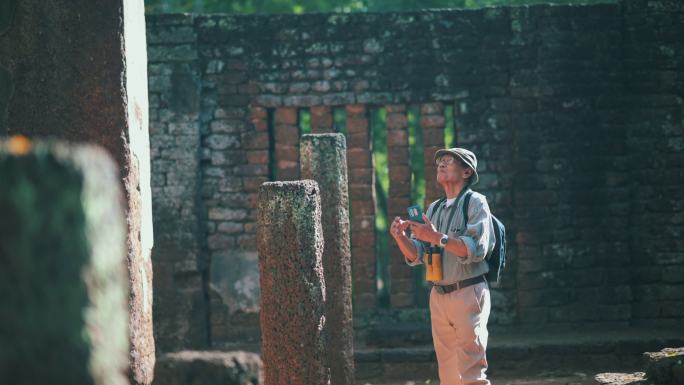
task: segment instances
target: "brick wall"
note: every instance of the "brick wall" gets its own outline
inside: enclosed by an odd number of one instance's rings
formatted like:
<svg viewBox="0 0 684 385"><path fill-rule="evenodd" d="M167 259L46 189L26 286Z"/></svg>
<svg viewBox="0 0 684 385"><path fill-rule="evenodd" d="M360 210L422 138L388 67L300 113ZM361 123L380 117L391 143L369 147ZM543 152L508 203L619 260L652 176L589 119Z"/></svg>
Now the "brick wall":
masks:
<svg viewBox="0 0 684 385"><path fill-rule="evenodd" d="M156 227L155 273L167 278L155 283L157 324L170 328L184 318L184 303L192 304L206 320L196 322L213 346L256 336L258 297L255 245L255 194L259 184L270 179L289 180L299 178L298 141L305 112L313 132L343 131L347 135L355 309L360 320L378 308L376 281L374 178L370 117L375 109L385 109L390 182L387 209L389 216L403 215L412 195L407 116L409 109L417 110L424 151L427 203L441 194L434 182L433 152L444 145L444 130L453 123L457 145L473 149L480 160L480 184L475 188L486 194L493 211L507 224L511 258L502 288L493 290L493 325L676 323L684 318L684 245L681 240L683 201L680 192L684 159L682 114L684 46L677 37L684 31L684 12L677 2L626 0L621 3L589 6L537 6L475 10L384 14L280 15L276 16L176 15L148 16L152 131ZM420 284L392 246L389 254L390 312L424 310ZM191 340L192 327L183 329L186 340L169 342L169 346L182 346ZM347 116L344 128L337 125L336 110ZM453 111L453 122L447 121L445 110ZM189 113L180 106L188 103L194 106ZM187 248L180 239L192 240Z"/></svg>
<svg viewBox="0 0 684 385"><path fill-rule="evenodd" d="M624 59L625 69L629 75L625 86L628 96L624 106L626 113L626 149L630 156L627 164L623 165L630 180L630 212L629 233L632 268L632 316L635 321L679 326L684 315L684 252L684 210L682 194L684 177L684 47L681 38L684 4L672 1L639 1L627 4L625 8L625 38L628 42Z"/></svg>
<svg viewBox="0 0 684 385"><path fill-rule="evenodd" d="M180 15L147 20L148 36L148 60L150 123L150 141L152 164L153 219L155 243L152 253L155 297L153 302L155 340L159 351L168 351L180 346L197 349L207 347L209 342L207 325L208 307L206 287L207 261L201 250L206 242L206 232L201 221L203 206L200 193L200 154L201 150L200 135L200 84L202 80L196 48L196 34L191 20Z"/></svg>

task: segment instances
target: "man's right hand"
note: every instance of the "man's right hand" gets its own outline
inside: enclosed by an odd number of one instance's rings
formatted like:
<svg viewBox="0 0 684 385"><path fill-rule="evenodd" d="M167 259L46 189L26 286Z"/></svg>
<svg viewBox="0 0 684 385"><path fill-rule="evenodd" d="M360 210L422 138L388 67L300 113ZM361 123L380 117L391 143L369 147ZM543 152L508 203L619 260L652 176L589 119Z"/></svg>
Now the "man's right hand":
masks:
<svg viewBox="0 0 684 385"><path fill-rule="evenodd" d="M410 224L409 221L400 220L402 219L399 216L395 217L391 225L390 229L390 233L395 240L398 236L405 235L404 231L405 233L406 228L408 228Z"/></svg>

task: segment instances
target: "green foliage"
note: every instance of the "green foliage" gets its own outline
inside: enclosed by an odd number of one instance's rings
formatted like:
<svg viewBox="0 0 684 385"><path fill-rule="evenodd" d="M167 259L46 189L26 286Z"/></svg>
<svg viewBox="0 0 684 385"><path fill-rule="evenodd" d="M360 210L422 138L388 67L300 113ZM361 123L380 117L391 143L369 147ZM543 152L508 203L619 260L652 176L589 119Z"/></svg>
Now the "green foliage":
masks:
<svg viewBox="0 0 684 385"><path fill-rule="evenodd" d="M151 13L182 12L249 14L267 14L290 13L298 14L312 12L372 12L395 11L411 11L438 8L480 8L490 6L511 6L540 3L555 4L582 4L613 3L617 0L298 0L294 1L282 0L145 0L146 12Z"/></svg>
<svg viewBox="0 0 684 385"><path fill-rule="evenodd" d="M311 121L311 113L309 109L300 109L299 112L299 121L300 133L301 135L308 134L312 132Z"/></svg>
<svg viewBox="0 0 684 385"><path fill-rule="evenodd" d="M370 124L374 166L375 170L375 206L376 250L377 262L376 266L378 279L378 298L380 306L389 306L389 285L390 279L388 266L389 250L389 229L388 225L391 220L388 216L387 207L387 198L389 194L389 174L386 120L386 110L382 108L371 110Z"/></svg>

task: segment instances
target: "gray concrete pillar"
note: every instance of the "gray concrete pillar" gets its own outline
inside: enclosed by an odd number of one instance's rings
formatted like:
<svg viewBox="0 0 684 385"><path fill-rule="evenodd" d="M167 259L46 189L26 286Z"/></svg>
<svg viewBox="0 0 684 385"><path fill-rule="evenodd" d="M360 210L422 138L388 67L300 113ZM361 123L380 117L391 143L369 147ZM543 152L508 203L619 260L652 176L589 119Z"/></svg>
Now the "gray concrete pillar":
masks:
<svg viewBox="0 0 684 385"><path fill-rule="evenodd" d="M74 142L87 142L102 145L117 162L125 198L128 256L127 261L130 280L130 338L131 380L139 385L152 383L155 354L152 324L152 269L150 255L153 241L151 208L146 47L143 0L25 0L12 2L13 16L3 21L0 30L0 73L1 83L12 85L13 92L0 92L0 116L4 112L2 134L22 134L29 137L54 137Z"/></svg>
<svg viewBox="0 0 684 385"><path fill-rule="evenodd" d="M291 384L323 385L329 383L329 373L325 366L323 330L325 326L324 312L325 290L322 261L323 239L321 224L320 192L316 181L265 182L259 189L257 222L258 226L257 246L259 257L261 296L261 307L260 318L262 345L261 351L264 368L264 385Z"/></svg>
<svg viewBox="0 0 684 385"><path fill-rule="evenodd" d="M129 350L127 330L128 314L127 310L128 286L125 267L126 249L126 228L118 168L103 149L87 146L74 147L61 144L47 146L14 139L8 142L0 142L0 315L0 383L20 385L40 384L128 385L127 375Z"/></svg>
<svg viewBox="0 0 684 385"><path fill-rule="evenodd" d="M308 134L302 136L300 148L301 172L302 178L314 180L318 183L321 193L321 219L324 238L323 263L324 279L326 283L326 303L325 310L326 324L325 335L326 341L325 345L327 364L331 369L331 385L353 385L354 379L351 260L349 228L348 187L346 152L346 142L343 134Z"/></svg>

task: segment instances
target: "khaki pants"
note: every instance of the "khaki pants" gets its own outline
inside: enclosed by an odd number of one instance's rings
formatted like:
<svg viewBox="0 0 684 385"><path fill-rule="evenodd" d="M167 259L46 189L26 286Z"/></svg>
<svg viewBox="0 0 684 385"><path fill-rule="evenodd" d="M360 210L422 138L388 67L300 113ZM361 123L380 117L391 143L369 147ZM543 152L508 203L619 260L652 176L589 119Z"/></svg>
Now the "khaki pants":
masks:
<svg viewBox="0 0 684 385"><path fill-rule="evenodd" d="M433 288L430 295L430 305L433 341L439 368L440 385L490 385L485 373L488 366L486 355L486 349L488 337L487 323L491 308L490 295L487 283L483 282L446 294L440 294Z"/></svg>

